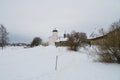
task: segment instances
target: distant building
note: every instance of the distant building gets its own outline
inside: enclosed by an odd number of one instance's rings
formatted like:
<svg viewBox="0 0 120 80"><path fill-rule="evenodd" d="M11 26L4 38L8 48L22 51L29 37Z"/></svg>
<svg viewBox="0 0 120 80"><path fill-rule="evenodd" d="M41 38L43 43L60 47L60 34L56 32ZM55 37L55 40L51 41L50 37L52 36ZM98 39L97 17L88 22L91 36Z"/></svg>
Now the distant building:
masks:
<svg viewBox="0 0 120 80"><path fill-rule="evenodd" d="M87 39L91 42L90 43L94 45L94 44L103 43L104 41L104 39L105 41L107 37L108 38L114 35L114 36L118 35L118 34L120 30L120 28L118 28L105 34L101 36L95 38L89 39Z"/></svg>

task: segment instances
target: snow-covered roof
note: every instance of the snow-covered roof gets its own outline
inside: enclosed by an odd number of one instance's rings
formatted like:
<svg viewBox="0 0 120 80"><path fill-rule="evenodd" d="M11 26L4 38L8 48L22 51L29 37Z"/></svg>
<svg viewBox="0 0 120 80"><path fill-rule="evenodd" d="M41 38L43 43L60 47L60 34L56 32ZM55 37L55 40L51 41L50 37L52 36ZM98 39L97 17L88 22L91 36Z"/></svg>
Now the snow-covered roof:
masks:
<svg viewBox="0 0 120 80"><path fill-rule="evenodd" d="M69 38L58 38L60 39L56 40L56 42L65 41L69 40L67 39Z"/></svg>

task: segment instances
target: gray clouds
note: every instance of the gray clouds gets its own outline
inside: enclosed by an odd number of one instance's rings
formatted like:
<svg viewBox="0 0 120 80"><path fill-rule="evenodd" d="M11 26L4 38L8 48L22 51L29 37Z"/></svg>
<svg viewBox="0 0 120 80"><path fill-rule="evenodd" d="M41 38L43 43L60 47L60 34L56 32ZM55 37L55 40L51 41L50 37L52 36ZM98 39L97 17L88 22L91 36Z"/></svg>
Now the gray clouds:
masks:
<svg viewBox="0 0 120 80"><path fill-rule="evenodd" d="M120 4L120 0L0 0L0 23L5 25L10 33L14 33L22 36L22 35L30 37L40 36L46 39L51 35L51 30L55 28L56 27L58 28L59 32L64 33L64 31L69 32L70 32L73 30L81 31L86 32L88 35L93 32L95 27L101 28L102 27L108 28L110 24L116 21L120 18Z"/></svg>

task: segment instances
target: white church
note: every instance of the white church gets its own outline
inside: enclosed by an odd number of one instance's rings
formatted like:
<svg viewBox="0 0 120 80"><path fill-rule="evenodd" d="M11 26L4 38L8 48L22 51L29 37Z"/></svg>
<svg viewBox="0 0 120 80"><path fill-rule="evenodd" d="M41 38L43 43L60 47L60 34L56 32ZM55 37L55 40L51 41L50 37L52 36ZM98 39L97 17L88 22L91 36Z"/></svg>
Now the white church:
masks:
<svg viewBox="0 0 120 80"><path fill-rule="evenodd" d="M54 46L55 46L55 42L66 41L68 41L66 40L68 39L63 36L58 36L58 30L54 29L52 32L52 36L49 37L49 45Z"/></svg>

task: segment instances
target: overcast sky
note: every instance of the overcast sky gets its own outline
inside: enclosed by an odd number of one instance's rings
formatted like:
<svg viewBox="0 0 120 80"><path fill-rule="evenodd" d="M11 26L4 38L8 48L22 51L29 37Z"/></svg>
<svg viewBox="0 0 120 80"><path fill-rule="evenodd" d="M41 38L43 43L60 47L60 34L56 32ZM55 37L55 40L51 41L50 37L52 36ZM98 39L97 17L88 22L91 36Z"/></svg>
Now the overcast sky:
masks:
<svg viewBox="0 0 120 80"><path fill-rule="evenodd" d="M57 28L59 32L59 35L63 34L64 32L68 33L74 30L87 33L88 36L97 28L96 30L102 28L107 28L114 22L119 20L120 18L120 0L0 0L0 24L3 24L7 29L9 33L11 43L12 42L31 42L33 38L37 36L42 38L45 41L47 41L49 36L51 36L52 33L50 32L55 28Z"/></svg>

